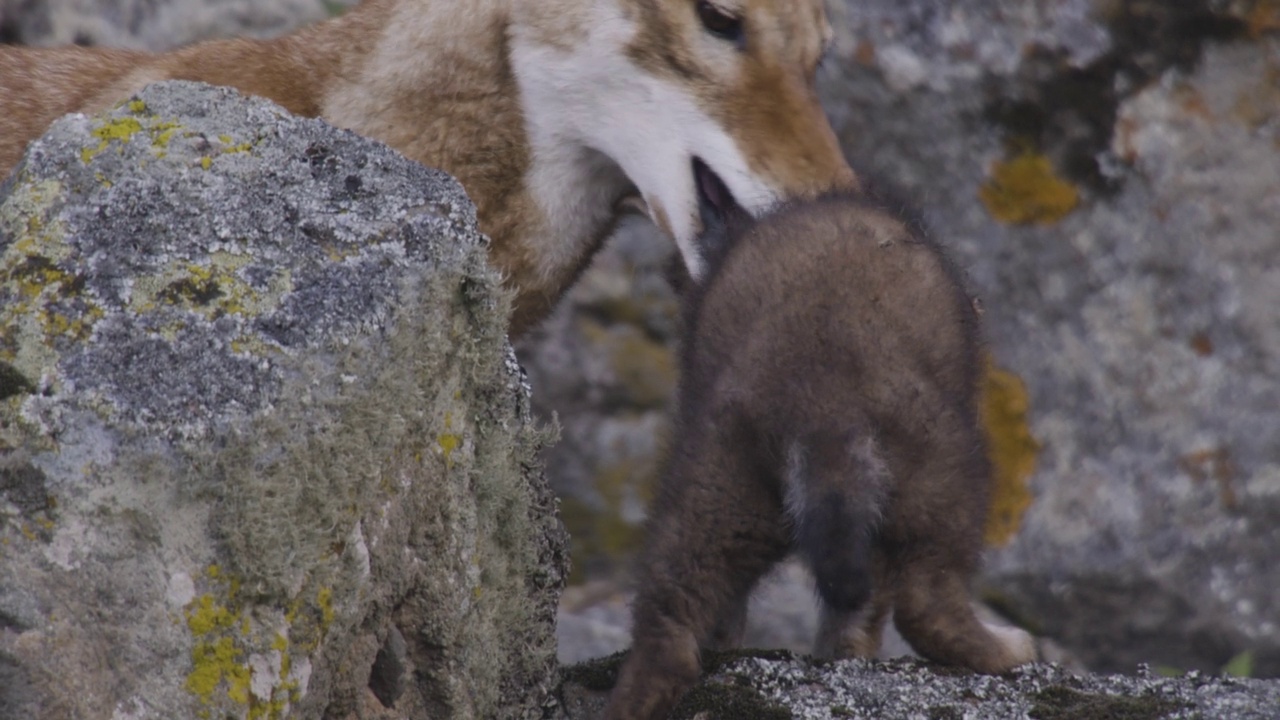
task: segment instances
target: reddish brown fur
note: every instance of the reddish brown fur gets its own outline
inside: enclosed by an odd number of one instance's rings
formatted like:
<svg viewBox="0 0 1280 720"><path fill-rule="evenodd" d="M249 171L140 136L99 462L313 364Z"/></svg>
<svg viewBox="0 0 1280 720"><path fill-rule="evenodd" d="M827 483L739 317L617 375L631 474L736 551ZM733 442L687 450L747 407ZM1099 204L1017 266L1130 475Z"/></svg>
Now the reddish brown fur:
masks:
<svg viewBox="0 0 1280 720"><path fill-rule="evenodd" d="M856 189L860 183L839 150L839 143L822 110L813 79L828 39L815 30L828 29L820 4L797 5L792 12L771 16L752 7L776 4L776 0L747 0L742 14L750 20L770 18L775 24L749 24L743 53L744 69L730 87L714 81L712 70L700 64L689 37L700 29L672 23L671 13L658 10L655 5L673 0L628 0L634 4L643 29L628 50L637 64L657 74L673 75L689 82L720 124L733 128L754 172L780 180L780 185L789 189L789 198L809 198L834 189Z"/></svg>
<svg viewBox="0 0 1280 720"><path fill-rule="evenodd" d="M246 93L269 98L296 114L311 117L325 115L327 95L344 84L358 84L383 26L388 22L394 2L368 0L346 15L273 40L232 39L208 41L162 54L80 47L48 49L0 47L0 176L16 163L29 140L41 134L51 121L68 112L104 110L149 82L165 79L193 80L234 87ZM578 271L576 266L554 278L539 278L528 248L517 239L535 210L520 183L529 157L522 130L517 88L506 64L501 27L494 27L488 43L477 37L475 57L455 59L452 73L426 89L407 84L382 101L418 118L415 124L390 124L364 130L420 161L449 171L459 178L480 210L482 228L494 241L491 254L497 266L506 270L509 284L525 292L516 302L512 334L519 334L544 316ZM475 136L483 136L488 151L477 157L472 148Z"/></svg>
<svg viewBox="0 0 1280 720"><path fill-rule="evenodd" d="M689 292L676 445L651 509L646 542L637 570L632 648L604 716L610 720L664 718L699 675L699 647L736 639L749 592L763 572L794 549L813 568L825 614L819 646L837 656L873 654L888 610L905 638L925 657L987 673L1002 672L1035 656L1029 637L1017 632L994 633L974 617L966 584L979 564L990 472L976 412L981 348L977 318L952 266L935 246L892 215L859 197L831 197L791 206L733 233L704 285Z"/></svg>
<svg viewBox="0 0 1280 720"><path fill-rule="evenodd" d="M612 0L366 0L343 15L273 40L216 40L160 54L85 48L33 49L0 47L0 177L9 172L28 143L63 113L102 111L159 79L186 79L226 85L274 100L296 114L318 117L389 144L411 159L449 171L459 179L477 206L482 230L492 239L491 258L517 292L511 330L517 336L543 318L589 260L620 215L614 206L635 188L625 188L578 211L551 218L529 183L535 155L525 128L526 114L511 62L512 27L563 50L584 45L596 19L595 9ZM828 29L819 1L744 0L733 7L746 16L752 39L733 62L697 22L693 0L617 0L639 23L638 37L626 52L644 72L679 79L738 144L749 166L780 198L806 197L826 189L856 184L816 98L811 77ZM671 235L670 208L654 207L650 214ZM591 218L571 231L564 229L573 216Z"/></svg>

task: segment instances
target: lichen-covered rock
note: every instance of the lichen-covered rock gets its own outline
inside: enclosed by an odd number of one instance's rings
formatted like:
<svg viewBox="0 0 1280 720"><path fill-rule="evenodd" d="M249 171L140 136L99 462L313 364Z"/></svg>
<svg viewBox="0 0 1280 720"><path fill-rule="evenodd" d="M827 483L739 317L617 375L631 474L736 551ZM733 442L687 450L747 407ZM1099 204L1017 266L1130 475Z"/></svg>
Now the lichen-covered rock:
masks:
<svg viewBox="0 0 1280 720"><path fill-rule="evenodd" d="M885 662L857 659L834 662L816 661L782 652L704 653L705 676L673 712L672 719L731 718L748 720L956 720L975 717L984 720L1099 720L1110 717L1131 720L1176 720L1196 718L1230 718L1234 720L1272 720L1280 703L1280 681L1265 681L1189 673L1180 677L1156 677L1144 667L1135 675L1077 675L1052 665L1026 665L1000 677L957 672L910 659ZM621 654L564 669L557 720L587 720L597 716L614 682Z"/></svg>
<svg viewBox="0 0 1280 720"><path fill-rule="evenodd" d="M0 718L169 718L370 717L390 705L400 717L536 718L554 677L554 612L565 569L563 531L535 455L544 437L531 420L527 392L505 334L509 306L462 188L447 175L410 163L383 146L224 89L165 82L101 117L67 116L38 141L0 192Z"/></svg>

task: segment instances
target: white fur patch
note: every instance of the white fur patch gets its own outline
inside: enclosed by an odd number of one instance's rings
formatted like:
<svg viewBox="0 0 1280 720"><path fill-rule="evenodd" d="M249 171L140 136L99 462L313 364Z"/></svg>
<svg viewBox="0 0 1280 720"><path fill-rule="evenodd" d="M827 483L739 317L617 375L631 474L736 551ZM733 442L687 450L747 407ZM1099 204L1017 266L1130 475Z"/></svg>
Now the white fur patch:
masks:
<svg viewBox="0 0 1280 720"><path fill-rule="evenodd" d="M850 480L858 482L860 491L865 499L865 507L873 513L872 521L878 524L883 518L886 503L892 483L892 478L879 444L871 434L859 433L849 444L848 451L860 473L860 477Z"/></svg>
<svg viewBox="0 0 1280 720"><path fill-rule="evenodd" d="M1036 661L1039 655L1037 644L1034 637L1020 628L986 624L987 630L993 634L1000 643L1015 660L1018 665Z"/></svg>
<svg viewBox="0 0 1280 720"><path fill-rule="evenodd" d="M580 221L574 218L598 200L597 195L617 191L601 168L590 165L591 156L578 151L577 147L593 148L621 168L627 179L637 187L655 216L661 208L691 276L700 279L706 267L695 241L701 226L691 160L696 154L722 179L741 205L757 215L776 203L778 194L767 180L751 172L745 157L727 129L715 122L691 90L673 79L655 77L632 64L624 50L638 29L612 1L595 2L585 26L591 31L585 43L568 51L543 45L516 32L512 40L512 60L524 105L524 113L535 161L529 179L532 191L554 228L570 228Z"/></svg>
<svg viewBox="0 0 1280 720"><path fill-rule="evenodd" d="M808 471L805 450L799 440L792 440L788 445L785 453L783 477L784 507L787 514L796 526L798 526L807 508L808 498L805 487L806 483L805 475Z"/></svg>

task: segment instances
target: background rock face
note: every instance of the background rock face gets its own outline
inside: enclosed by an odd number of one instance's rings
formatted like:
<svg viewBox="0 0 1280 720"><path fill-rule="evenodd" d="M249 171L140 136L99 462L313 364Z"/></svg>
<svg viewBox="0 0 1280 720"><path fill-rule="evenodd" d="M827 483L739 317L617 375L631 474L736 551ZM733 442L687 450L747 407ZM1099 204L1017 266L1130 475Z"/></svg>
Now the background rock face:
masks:
<svg viewBox="0 0 1280 720"><path fill-rule="evenodd" d="M384 147L226 90L177 82L154 86L105 117L68 116L37 142L0 194L0 718L372 717L388 706L413 717L536 717L555 678L553 615L566 568L565 538L535 456L543 438L531 419L526 388L505 335L508 309L465 194L448 175L412 164Z"/></svg>
<svg viewBox="0 0 1280 720"><path fill-rule="evenodd" d="M320 20L355 4L358 0L0 0L0 42L42 45L83 44L158 50L171 48L206 39L233 35L263 37L277 35L301 24Z"/></svg>
<svg viewBox="0 0 1280 720"><path fill-rule="evenodd" d="M965 267L983 301L995 359L1027 407L1034 475L1004 489L996 505L1009 514L1008 533L995 533L982 590L989 599L1036 632L1055 638L1094 669L1131 671L1138 661L1215 671L1241 652L1252 652L1254 674L1280 675L1280 566L1273 561L1280 541L1280 198L1280 11L1275 3L1044 2L859 0L833 4L837 51L820 78L824 100L855 166L910 201ZM634 384L626 342L666 342L671 297L646 291L665 260L632 251L638 240L626 239L610 248L527 352L538 407L558 409L566 437L596 439L553 448L549 467L558 490L600 512L567 515L576 556L590 572L630 539L653 464L638 448L660 446L666 426L641 406L616 400ZM572 593L592 614L562 619L562 634L586 635L598 651L616 642L603 618L626 618L622 606L600 588ZM788 569L764 596L803 605L805 592L788 590ZM756 616L751 637L778 640L776 627ZM1019 423L991 427L996 443L1027 429ZM1028 509L1011 494L1030 491ZM805 634L786 645L806 649Z"/></svg>
<svg viewBox="0 0 1280 720"><path fill-rule="evenodd" d="M1027 383L1032 433L1041 445L1029 509L1009 543L989 554L986 582L993 597L1034 630L1059 639L1096 670L1130 670L1140 660L1215 671L1237 653L1252 650L1256 674L1280 675L1280 567L1273 560L1280 538L1280 328L1276 311L1280 282L1280 40L1275 3L1011 3L1001 2L903 3L851 2L839 22L843 62L824 82L825 97L852 155L867 169L891 178L921 204L934 232L950 241L982 293L997 360ZM1053 210L1053 196L1074 187L1080 203L1069 215ZM1008 170L1028 158L1047 159L1052 176Z"/></svg>
<svg viewBox="0 0 1280 720"><path fill-rule="evenodd" d="M1138 660L1213 671L1241 652L1252 651L1254 674L1280 675L1280 612L1275 599L1280 503L1280 231L1280 8L1274 0L834 0L830 4L838 45L820 74L821 92L850 157L862 171L897 188L966 267L985 305L1008 421L994 424L995 440L1014 448L983 589L994 602L1039 633L1059 639L1094 668L1131 671ZM560 626L569 658L605 651L625 641L626 606L615 581L632 546L667 435L676 315L674 298L661 278L670 247L645 223L622 229L542 332L521 346L540 415L558 414L565 439L546 456L573 535L578 580ZM786 567L768 587L748 637L804 650L812 620L804 574ZM211 12L228 12L233 3L206 0ZM151 0L158 11L184 0Z"/></svg>

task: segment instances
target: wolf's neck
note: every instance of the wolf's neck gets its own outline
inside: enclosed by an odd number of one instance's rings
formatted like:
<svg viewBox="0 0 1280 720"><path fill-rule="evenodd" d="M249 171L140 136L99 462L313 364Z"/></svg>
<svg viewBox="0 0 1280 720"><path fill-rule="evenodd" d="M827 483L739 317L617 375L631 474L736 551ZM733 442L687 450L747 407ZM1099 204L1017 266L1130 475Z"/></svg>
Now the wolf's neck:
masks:
<svg viewBox="0 0 1280 720"><path fill-rule="evenodd" d="M482 228L493 240L491 257L520 293L512 330L518 330L523 317L536 318L571 282L612 226L618 201L631 187L617 164L590 148L581 136L582 125L604 120L572 116L573 123L556 121L565 111L517 78L524 75L546 76L558 68L545 65L561 51L563 17L550 17L551 9L572 12L591 3L555 3L553 8L513 4L508 0L367 0L348 17L316 26L297 36L298 51L309 53L308 42L329 50L324 57L341 59L341 67L331 69L321 114L327 121L389 144L413 160L445 170L459 180L478 207ZM346 57L339 48L345 40L359 50ZM524 52L531 42L551 53ZM324 63L322 56L308 63Z"/></svg>

